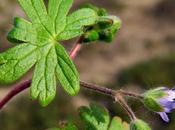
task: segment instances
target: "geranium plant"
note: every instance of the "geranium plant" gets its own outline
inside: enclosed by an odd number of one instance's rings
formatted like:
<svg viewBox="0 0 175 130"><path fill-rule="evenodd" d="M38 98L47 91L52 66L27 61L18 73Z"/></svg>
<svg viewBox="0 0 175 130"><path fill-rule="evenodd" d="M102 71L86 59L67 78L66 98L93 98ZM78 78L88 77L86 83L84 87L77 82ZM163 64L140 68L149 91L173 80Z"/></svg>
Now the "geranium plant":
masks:
<svg viewBox="0 0 175 130"><path fill-rule="evenodd" d="M95 41L103 41L104 43L108 43L112 41L121 27L121 20L115 16L109 15L105 9L96 7L90 4L87 4L83 6L78 10L72 13L68 13L73 3L73 0L48 0L48 5L46 6L42 0L17 0L29 19L29 20L17 17L14 20L14 26L7 36L7 37L10 42L15 44L15 46L0 54L0 84L9 84L13 83L19 79L33 67L34 67L33 75L31 80L25 81L20 85L14 87L0 102L0 109L3 109L3 106L7 104L7 102L19 93L28 88L30 88L30 94L33 99L38 99L40 104L44 107L48 105L54 98L56 94L56 90L57 82L59 82L62 88L71 96L76 95L79 93L80 88L86 88L86 90L90 90L110 97L121 105L131 119L130 125L127 123L122 121L120 117L113 117L111 121L108 111L104 108L94 104L92 104L88 107L86 106L79 108L80 117L84 123L84 129L89 130L151 130L150 126L140 119L138 119L132 110L128 105L124 97L132 97L143 102L148 109L159 114L164 121L168 122L170 118L165 114L172 111L175 107L175 93L174 89L170 90L165 87L149 90L142 94L137 94L123 90L113 90L106 87L100 86L82 81L80 80L80 76L73 62L82 46L86 44L89 44ZM73 47L71 52L68 53L61 43L63 41L71 39L76 37L80 37ZM78 130L78 127L71 122L49 129L50 130Z"/></svg>

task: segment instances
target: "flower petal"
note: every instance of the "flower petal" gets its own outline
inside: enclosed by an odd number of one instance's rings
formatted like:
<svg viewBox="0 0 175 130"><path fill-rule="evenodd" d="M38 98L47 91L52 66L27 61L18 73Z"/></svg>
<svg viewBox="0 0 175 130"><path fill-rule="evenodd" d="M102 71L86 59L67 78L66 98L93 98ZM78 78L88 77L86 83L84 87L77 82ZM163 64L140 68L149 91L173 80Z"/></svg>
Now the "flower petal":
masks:
<svg viewBox="0 0 175 130"><path fill-rule="evenodd" d="M160 112L158 113L164 121L168 123L169 122L169 118L167 114L164 112Z"/></svg>
<svg viewBox="0 0 175 130"><path fill-rule="evenodd" d="M174 98L175 100L175 91L171 90L167 91L168 94L167 99L168 100L173 101Z"/></svg>

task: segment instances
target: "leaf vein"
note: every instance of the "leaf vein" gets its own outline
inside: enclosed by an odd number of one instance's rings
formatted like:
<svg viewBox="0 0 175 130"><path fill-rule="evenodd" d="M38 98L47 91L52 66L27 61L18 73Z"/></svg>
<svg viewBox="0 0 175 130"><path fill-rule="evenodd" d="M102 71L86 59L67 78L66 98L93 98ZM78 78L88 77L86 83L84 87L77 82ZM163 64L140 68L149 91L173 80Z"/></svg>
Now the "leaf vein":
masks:
<svg viewBox="0 0 175 130"><path fill-rule="evenodd" d="M36 9L32 0L30 0L35 11L35 12L37 15L41 24L46 31L52 36L52 34L43 23Z"/></svg>

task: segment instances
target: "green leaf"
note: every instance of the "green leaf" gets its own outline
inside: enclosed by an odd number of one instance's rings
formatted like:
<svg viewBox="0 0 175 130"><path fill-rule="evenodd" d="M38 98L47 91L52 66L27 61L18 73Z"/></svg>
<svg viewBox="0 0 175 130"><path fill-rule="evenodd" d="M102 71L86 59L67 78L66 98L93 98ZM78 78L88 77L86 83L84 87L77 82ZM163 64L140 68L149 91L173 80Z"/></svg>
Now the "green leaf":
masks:
<svg viewBox="0 0 175 130"><path fill-rule="evenodd" d="M81 9L75 12L68 16L67 20L67 24L65 28L64 32L63 32L57 37L59 41L60 40L67 40L81 35L85 32L82 31L84 30L83 27L85 26L92 25L96 22L97 18L97 14L92 9L84 8L85 9ZM85 14L87 15L84 15Z"/></svg>
<svg viewBox="0 0 175 130"><path fill-rule="evenodd" d="M49 35L46 31L43 31L43 28L40 28L36 26L33 26L32 23L29 22L24 19L16 17L14 20L14 28L9 32L7 37L9 41L13 42L14 43L28 43L39 46L40 44L40 46L46 44L49 40L50 36Z"/></svg>
<svg viewBox="0 0 175 130"><path fill-rule="evenodd" d="M129 126L128 123L124 122L123 123L120 117L114 117L112 120L112 121L108 130L129 130Z"/></svg>
<svg viewBox="0 0 175 130"><path fill-rule="evenodd" d="M98 18L95 11L91 9L82 9L75 12L68 16L67 15L72 4L74 0L49 0L48 11L44 4L43 0L17 0L25 12L28 17L29 17L30 21L25 20L21 18L15 18L14 23L14 27L9 33L7 37L10 42L16 43L20 43L20 45L0 54L0 83L10 83L14 82L23 76L31 67L35 65L35 69L32 80L31 91L31 95L33 99L38 98L41 105L46 106L52 101L55 96L56 92L56 80L57 78L61 85L68 94L73 95L77 94L80 88L79 83L79 75L74 65L63 46L60 43L60 41L67 40L81 35L85 26L91 25L95 24Z"/></svg>
<svg viewBox="0 0 175 130"><path fill-rule="evenodd" d="M73 0L49 0L48 11L49 15L54 23L53 24L55 30L55 34L56 36L61 32L62 32L67 24L66 22L67 16L68 13L71 6L72 6Z"/></svg>
<svg viewBox="0 0 175 130"><path fill-rule="evenodd" d="M103 108L99 106L92 104L91 104L89 108L87 107L81 107L79 110L80 116L83 121L84 121L85 125L85 129L88 130L107 130L109 123L110 118L109 117L108 112Z"/></svg>
<svg viewBox="0 0 175 130"><path fill-rule="evenodd" d="M136 120L130 123L130 130L151 130L151 129L147 123L139 119L136 119Z"/></svg>
<svg viewBox="0 0 175 130"><path fill-rule="evenodd" d="M45 31L51 35L52 35L53 31L54 32L53 28L54 30L52 22L50 18L47 14L47 11L45 6L43 0L18 0L19 3L25 12L26 14L31 20L33 24L38 24L42 26L39 26L45 30Z"/></svg>
<svg viewBox="0 0 175 130"><path fill-rule="evenodd" d="M32 24L29 22L21 18L15 18L14 21L14 27L9 33L7 39L8 37L8 40L14 43L30 42L33 43L32 39L33 40L37 38L34 37L37 35L30 32L34 32L33 27L32 29Z"/></svg>
<svg viewBox="0 0 175 130"><path fill-rule="evenodd" d="M58 43L55 47L56 52L57 56L57 63L58 61L56 68L56 75L61 84L65 91L67 91L70 95L74 95L78 93L79 89L79 79L78 72L77 72L73 63L70 59L69 61L69 57L64 48L59 44Z"/></svg>
<svg viewBox="0 0 175 130"><path fill-rule="evenodd" d="M36 65L33 77L31 88L31 95L34 99L38 97L41 105L44 106L45 106L55 97L56 91L56 80L55 71L57 63L57 57L54 46L49 45L47 45L40 49L42 55Z"/></svg>
<svg viewBox="0 0 175 130"><path fill-rule="evenodd" d="M36 50L37 52L37 47L29 44L24 43L26 44L22 44L10 49L5 52L0 54L0 82L4 84L9 83L11 83L17 80L22 76L36 63L37 59L37 55Z"/></svg>
<svg viewBox="0 0 175 130"><path fill-rule="evenodd" d="M84 123L85 125L85 130L129 130L129 127L128 123L122 121L120 117L114 117L111 122L111 124L110 122L109 113L103 107L93 104L91 104L90 107L80 107L79 110L80 117ZM61 123L60 127L58 128L48 129L51 130L78 130L78 128L71 122L67 122L69 123ZM110 124L109 126L109 122Z"/></svg>

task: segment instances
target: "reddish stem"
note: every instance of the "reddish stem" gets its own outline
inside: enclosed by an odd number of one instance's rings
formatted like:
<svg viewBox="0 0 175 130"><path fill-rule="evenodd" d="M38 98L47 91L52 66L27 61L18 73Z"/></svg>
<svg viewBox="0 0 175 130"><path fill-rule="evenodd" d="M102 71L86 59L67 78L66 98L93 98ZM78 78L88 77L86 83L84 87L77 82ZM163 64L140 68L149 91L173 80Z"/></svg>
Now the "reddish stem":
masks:
<svg viewBox="0 0 175 130"><path fill-rule="evenodd" d="M82 46L82 44L81 44L83 41L84 37L82 35L75 44L70 53L70 57L72 60L75 59L75 58L80 50Z"/></svg>
<svg viewBox="0 0 175 130"><path fill-rule="evenodd" d="M70 54L70 58L73 59L76 57L77 53L77 51L78 53L82 46L81 44L76 44L72 50L71 50Z"/></svg>
<svg viewBox="0 0 175 130"><path fill-rule="evenodd" d="M20 85L18 86L19 85L16 86L11 90L10 91L0 102L0 109L2 109L10 100L11 99L18 94L26 89L30 87L31 83L31 80L27 80L29 81L26 81Z"/></svg>

